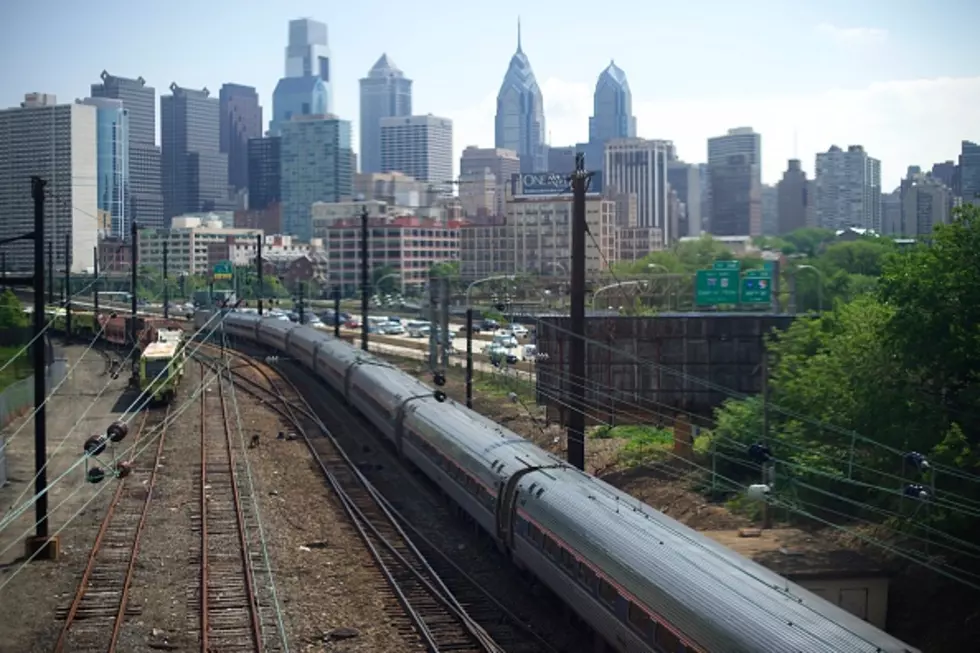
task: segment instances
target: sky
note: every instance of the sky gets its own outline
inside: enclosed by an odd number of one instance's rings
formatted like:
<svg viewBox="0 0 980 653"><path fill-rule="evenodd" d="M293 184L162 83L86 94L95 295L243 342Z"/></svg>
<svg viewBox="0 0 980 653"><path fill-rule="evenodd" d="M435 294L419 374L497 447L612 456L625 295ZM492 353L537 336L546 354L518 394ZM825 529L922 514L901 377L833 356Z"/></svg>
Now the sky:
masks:
<svg viewBox="0 0 980 653"><path fill-rule="evenodd" d="M8 0L0 11L0 107L16 106L28 91L55 93L62 102L84 97L103 69L120 76L143 77L161 93L173 82L187 88L209 88L215 96L224 82L256 86L269 120L272 90L283 73L288 20L307 16L327 23L332 57L334 112L353 123L356 150L359 80L384 51L414 82L413 111L452 118L456 159L466 145L493 146L495 98L516 45L518 16L522 25L524 47L543 93L549 142L559 147L586 140L596 78L612 59L628 74L640 137L673 140L682 159L693 163L706 160L707 139L732 127L751 126L762 135L764 183L778 182L789 158L800 158L811 175L816 152L858 143L882 162L882 190L895 188L909 165L929 166L958 156L961 140L980 141L980 3L975 0L885 0L788 2L781 0L701 0L694 2L543 0L532 2L453 3L442 1L336 3L290 0L252 3L226 0L91 0L87 2Z"/></svg>

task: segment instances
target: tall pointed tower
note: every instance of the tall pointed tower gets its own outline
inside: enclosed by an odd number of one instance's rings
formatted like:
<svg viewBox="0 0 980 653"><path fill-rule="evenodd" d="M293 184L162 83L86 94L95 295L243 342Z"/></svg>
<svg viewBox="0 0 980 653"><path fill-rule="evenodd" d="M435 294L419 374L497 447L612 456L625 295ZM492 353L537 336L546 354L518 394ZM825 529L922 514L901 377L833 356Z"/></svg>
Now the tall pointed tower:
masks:
<svg viewBox="0 0 980 653"><path fill-rule="evenodd" d="M546 130L542 94L528 59L522 48L521 25L518 18L517 49L511 59L497 98L497 109L495 123L495 147L516 151L521 159L521 172L547 171Z"/></svg>

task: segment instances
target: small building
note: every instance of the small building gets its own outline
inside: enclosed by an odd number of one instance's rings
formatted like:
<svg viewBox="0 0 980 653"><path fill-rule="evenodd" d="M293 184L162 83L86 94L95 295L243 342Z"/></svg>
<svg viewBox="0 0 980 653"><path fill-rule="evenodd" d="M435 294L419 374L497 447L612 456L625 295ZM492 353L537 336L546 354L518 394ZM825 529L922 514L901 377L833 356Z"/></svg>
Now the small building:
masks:
<svg viewBox="0 0 980 653"><path fill-rule="evenodd" d="M812 534L796 529L776 529L760 531L753 529L744 529L740 531L702 531L702 534L779 574L813 593L881 629L886 630L889 583L888 575L870 559L854 551L841 548Z"/></svg>

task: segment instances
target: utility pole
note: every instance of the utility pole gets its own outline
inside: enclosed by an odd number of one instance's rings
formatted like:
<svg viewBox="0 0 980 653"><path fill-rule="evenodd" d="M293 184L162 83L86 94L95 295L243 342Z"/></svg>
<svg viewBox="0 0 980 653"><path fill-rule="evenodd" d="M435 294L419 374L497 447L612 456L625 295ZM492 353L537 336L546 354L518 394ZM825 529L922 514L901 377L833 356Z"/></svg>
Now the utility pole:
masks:
<svg viewBox="0 0 980 653"><path fill-rule="evenodd" d="M334 287L333 291L334 313L334 337L340 339L340 326L341 322L340 313L340 307L341 293L339 287Z"/></svg>
<svg viewBox="0 0 980 653"><path fill-rule="evenodd" d="M70 231L65 234L65 243L64 256L65 262L64 285L64 303L66 314L65 324L66 332L66 341L70 341L72 334L71 295L70 271L71 263L71 233Z"/></svg>
<svg viewBox="0 0 980 653"><path fill-rule="evenodd" d="M430 372L436 372L438 363L438 315L439 279L435 272L430 271L428 287L429 291L429 301L428 318L430 330L429 331L429 364Z"/></svg>
<svg viewBox="0 0 980 653"><path fill-rule="evenodd" d="M369 236L369 212L366 204L362 207L361 220L361 311L362 315L361 348L364 351L368 351L368 335L369 331L368 318L370 290L369 271L369 248L368 244Z"/></svg>
<svg viewBox="0 0 980 653"><path fill-rule="evenodd" d="M163 309L164 319L169 319L169 300L168 277L168 241L164 240L162 244L162 269L163 291Z"/></svg>
<svg viewBox="0 0 980 653"><path fill-rule="evenodd" d="M132 220L131 225L131 315L130 334L134 345L137 341L137 298L138 276L138 227L136 222Z"/></svg>
<svg viewBox="0 0 980 653"><path fill-rule="evenodd" d="M0 270L2 270L3 280L2 285L4 290L8 289L7 288L7 273L6 256L6 252L0 252Z"/></svg>
<svg viewBox="0 0 980 653"><path fill-rule="evenodd" d="M258 300L257 304L259 317L263 315L263 298L264 292L263 265L263 234L261 233L256 235L256 241L257 251L256 264L258 279L258 289L257 287Z"/></svg>
<svg viewBox="0 0 980 653"><path fill-rule="evenodd" d="M472 409L473 373L473 361L472 340L473 318L473 309L468 307L466 311L466 375L465 379L466 399L466 406Z"/></svg>
<svg viewBox="0 0 980 653"><path fill-rule="evenodd" d="M571 334L569 376L567 386L569 390L570 410L567 433L567 459L570 464L580 469L585 469L585 401L586 357L585 335L586 251L587 225L586 220L586 194L592 173L585 171L585 154L577 151L575 159L575 170L571 177L573 197L571 262L570 307Z"/></svg>
<svg viewBox="0 0 980 653"><path fill-rule="evenodd" d="M95 278L93 284L93 304L94 310L95 328L98 328L99 300L100 273L99 268L99 254L97 246L93 248L93 269Z"/></svg>
<svg viewBox="0 0 980 653"><path fill-rule="evenodd" d="M450 282L448 277L442 277L440 280L440 306L439 335L441 348L440 365L443 373L450 368L449 353L449 315L450 293Z"/></svg>
<svg viewBox="0 0 980 653"><path fill-rule="evenodd" d="M304 301L305 287L304 281L300 280L298 283L298 304L299 324L301 325L305 324L305 305Z"/></svg>
<svg viewBox="0 0 980 653"><path fill-rule="evenodd" d="M54 304L54 255L54 249L53 242L48 243L47 257L48 257L48 269L51 276L51 281L48 285L48 303L52 305Z"/></svg>
<svg viewBox="0 0 980 653"><path fill-rule="evenodd" d="M763 445L768 451L769 443L770 416L769 411L769 351L764 351L761 365L762 383L762 433ZM772 460L766 460L761 463L762 479L762 484L771 486L773 478ZM772 512L767 498L763 503L763 529L772 529Z"/></svg>
<svg viewBox="0 0 980 653"><path fill-rule="evenodd" d="M36 555L34 559L57 559L59 546L57 538L49 538L47 481L46 414L45 404L46 394L46 340L43 335L45 324L45 312L44 293L45 289L44 236L45 191L46 181L36 176L31 179L34 214L34 341L33 345L34 391L35 467L36 471L35 484L35 514L36 524L34 537L26 541L27 556Z"/></svg>

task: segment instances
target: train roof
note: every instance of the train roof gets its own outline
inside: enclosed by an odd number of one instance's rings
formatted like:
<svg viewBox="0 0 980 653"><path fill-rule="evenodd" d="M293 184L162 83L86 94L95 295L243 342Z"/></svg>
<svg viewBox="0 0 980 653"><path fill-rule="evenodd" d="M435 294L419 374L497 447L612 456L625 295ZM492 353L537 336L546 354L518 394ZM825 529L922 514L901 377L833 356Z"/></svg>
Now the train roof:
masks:
<svg viewBox="0 0 980 653"><path fill-rule="evenodd" d="M174 341L169 341L165 342L150 342L143 351L141 357L145 359L154 359L173 358L176 354L179 343Z"/></svg>

